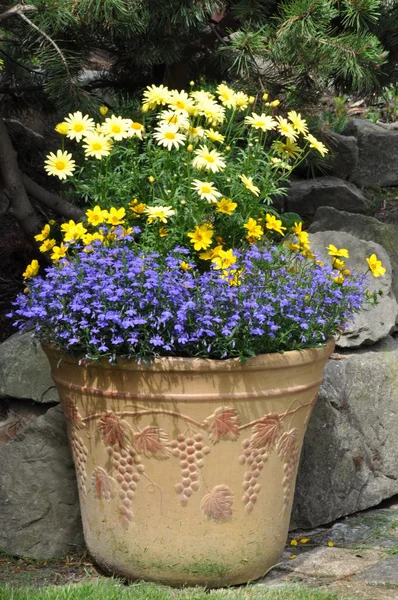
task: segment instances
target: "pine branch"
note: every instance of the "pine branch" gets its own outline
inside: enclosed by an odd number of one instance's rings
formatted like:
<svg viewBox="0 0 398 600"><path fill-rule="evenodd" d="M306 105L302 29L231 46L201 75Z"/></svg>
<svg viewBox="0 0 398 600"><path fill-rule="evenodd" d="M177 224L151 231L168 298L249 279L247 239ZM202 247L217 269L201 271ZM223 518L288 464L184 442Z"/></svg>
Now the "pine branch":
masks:
<svg viewBox="0 0 398 600"><path fill-rule="evenodd" d="M30 5L18 4L13 7L0 14L0 22L1 22L14 15L17 15L21 16L24 12L32 11L36 11L37 7L33 5Z"/></svg>

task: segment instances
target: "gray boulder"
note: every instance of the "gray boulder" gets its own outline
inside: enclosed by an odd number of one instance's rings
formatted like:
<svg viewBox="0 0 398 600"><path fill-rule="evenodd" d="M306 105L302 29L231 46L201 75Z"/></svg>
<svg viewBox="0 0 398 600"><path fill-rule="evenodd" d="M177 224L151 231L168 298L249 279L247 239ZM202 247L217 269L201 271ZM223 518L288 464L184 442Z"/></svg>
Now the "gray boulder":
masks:
<svg viewBox="0 0 398 600"><path fill-rule="evenodd" d="M342 360L329 360L326 366L324 380L321 386L318 399L308 426L299 469L292 518L292 527L312 527L331 522L340 517L374 506L398 493L398 466L397 455L398 419L398 341L390 337L369 349L344 352Z"/></svg>
<svg viewBox="0 0 398 600"><path fill-rule="evenodd" d="M391 224L384 223L375 218L357 214L352 214L345 211L340 211L330 207L323 207L318 209L315 214L313 222L309 228L309 232L313 233L328 230L344 231L363 240L372 241L379 244L385 249L389 256L392 268L392 289L397 299L398 297L398 227Z"/></svg>
<svg viewBox="0 0 398 600"><path fill-rule="evenodd" d="M344 333L337 339L337 345L341 348L349 347L354 348L363 345L371 345L384 338L395 329L398 318L398 305L394 295L391 290L392 278L392 271L390 261L387 253L382 246L373 242L361 240L347 233L339 231L324 231L309 235L311 248L322 256L326 263L333 262L326 249L329 244L333 244L338 248L344 248L349 250L349 259L342 259L348 269L361 273L367 271L368 267L366 260L370 255L375 254L387 270L384 276L377 278L369 274L368 281L368 292L381 292L377 306L365 305L361 311L345 329Z"/></svg>
<svg viewBox="0 0 398 600"><path fill-rule="evenodd" d="M292 181L285 200L285 206L288 211L296 212L303 216L312 216L320 206L332 206L337 209L346 210L357 213L361 213L367 211L367 201L361 191L354 185L336 177L322 177L306 180Z"/></svg>
<svg viewBox="0 0 398 600"><path fill-rule="evenodd" d="M31 337L31 332L21 334L17 333L0 344L0 399L10 397L28 399L44 403L59 402L58 394L51 376L48 360L38 341Z"/></svg>
<svg viewBox="0 0 398 600"><path fill-rule="evenodd" d="M349 136L354 136L357 140L359 156L357 165L350 177L350 181L359 186L369 187L384 186L393 186L398 185L398 171L397 167L398 159L398 131L392 128L388 128L360 119L354 119L345 126L343 134Z"/></svg>
<svg viewBox="0 0 398 600"><path fill-rule="evenodd" d="M56 406L24 427L13 440L6 443L0 450L0 548L13 555L41 559L59 556L72 552L83 543L83 537L74 467L67 439L65 420L61 407Z"/></svg>
<svg viewBox="0 0 398 600"><path fill-rule="evenodd" d="M321 140L329 148L329 153L324 159L321 167L326 169L329 175L332 175L342 179L348 179L356 167L358 160L358 150L357 139L353 136L341 135L332 131L328 131L321 136Z"/></svg>

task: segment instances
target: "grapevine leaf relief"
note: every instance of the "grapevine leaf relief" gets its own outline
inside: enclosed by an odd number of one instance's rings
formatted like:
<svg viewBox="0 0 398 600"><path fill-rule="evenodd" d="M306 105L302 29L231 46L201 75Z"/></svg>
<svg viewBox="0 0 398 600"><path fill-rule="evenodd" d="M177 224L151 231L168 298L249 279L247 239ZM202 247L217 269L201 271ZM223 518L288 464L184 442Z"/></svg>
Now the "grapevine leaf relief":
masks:
<svg viewBox="0 0 398 600"><path fill-rule="evenodd" d="M98 499L103 499L108 501L115 496L115 489L116 483L114 479L101 467L96 466L94 470L92 476L92 484L96 495Z"/></svg>
<svg viewBox="0 0 398 600"><path fill-rule="evenodd" d="M62 399L62 404L64 413L66 417L76 429L81 429L86 427L79 412L75 402L69 395L64 395Z"/></svg>
<svg viewBox="0 0 398 600"><path fill-rule="evenodd" d="M147 426L140 432L133 434L133 444L139 454L142 454L148 458L154 458L162 460L170 457L170 450L168 446L168 436L163 430L158 427L152 426Z"/></svg>
<svg viewBox="0 0 398 600"><path fill-rule="evenodd" d="M221 440L235 440L240 436L239 427L241 423L240 418L236 410L236 409L228 407L220 407L209 417L204 421L204 425L209 433L209 438L214 445Z"/></svg>
<svg viewBox="0 0 398 600"><path fill-rule="evenodd" d="M103 435L105 446L118 446L121 448L126 448L129 444L130 427L128 423L120 418L112 411L105 411L102 415L98 422L98 428Z"/></svg>
<svg viewBox="0 0 398 600"><path fill-rule="evenodd" d="M294 428L284 433L283 433L278 442L277 447L277 452L279 457L284 460L284 466L283 464L284 473L283 482L282 480L284 491L284 499L283 497L284 508L287 508L290 500L291 491L299 457L298 433L297 428Z"/></svg>
<svg viewBox="0 0 398 600"><path fill-rule="evenodd" d="M279 415L275 413L270 413L264 417L252 427L253 434L250 440L250 446L254 449L264 449L267 451L273 447L280 433L282 424Z"/></svg>
<svg viewBox="0 0 398 600"><path fill-rule="evenodd" d="M223 485L219 485L214 487L212 491L204 496L201 502L201 509L208 519L218 522L226 521L231 519L233 515L232 504L233 506L233 495L231 489L227 486Z"/></svg>

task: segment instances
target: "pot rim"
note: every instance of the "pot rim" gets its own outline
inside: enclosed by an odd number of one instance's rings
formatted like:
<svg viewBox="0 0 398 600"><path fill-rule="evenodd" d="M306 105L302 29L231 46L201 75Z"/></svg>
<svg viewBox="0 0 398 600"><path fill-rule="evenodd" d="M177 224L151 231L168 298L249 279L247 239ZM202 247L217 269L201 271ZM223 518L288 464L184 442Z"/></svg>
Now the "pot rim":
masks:
<svg viewBox="0 0 398 600"><path fill-rule="evenodd" d="M77 361L82 368L91 369L114 369L134 371L198 371L202 372L211 371L221 372L226 371L240 371L288 368L300 367L318 362L325 362L335 348L335 338L329 338L322 346L289 351L281 353L266 353L249 358L244 363L238 358L221 359L169 356L152 359L150 365L133 358L119 358L115 365L105 359L95 362L82 357L74 357L65 354L53 345L41 341L42 348L48 356L57 357L58 361L76 365Z"/></svg>

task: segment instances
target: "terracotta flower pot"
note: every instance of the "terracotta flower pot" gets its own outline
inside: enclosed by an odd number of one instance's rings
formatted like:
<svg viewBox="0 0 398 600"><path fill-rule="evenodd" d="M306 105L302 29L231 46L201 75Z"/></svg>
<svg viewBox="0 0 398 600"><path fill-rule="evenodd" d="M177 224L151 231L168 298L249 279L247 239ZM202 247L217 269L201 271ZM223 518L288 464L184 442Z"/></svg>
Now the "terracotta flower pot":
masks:
<svg viewBox="0 0 398 600"><path fill-rule="evenodd" d="M325 348L263 355L243 363L235 359L220 361L207 359L163 358L153 361L152 366L124 360L113 366L106 362L86 364L65 357L59 364L60 354L45 346L68 422L70 440L76 468L85 538L89 551L100 566L125 577L153 580L173 585L197 584L215 587L246 582L260 577L278 561L286 541L298 463L305 431L323 374L324 365L334 346L331 340Z"/></svg>

